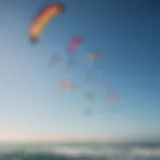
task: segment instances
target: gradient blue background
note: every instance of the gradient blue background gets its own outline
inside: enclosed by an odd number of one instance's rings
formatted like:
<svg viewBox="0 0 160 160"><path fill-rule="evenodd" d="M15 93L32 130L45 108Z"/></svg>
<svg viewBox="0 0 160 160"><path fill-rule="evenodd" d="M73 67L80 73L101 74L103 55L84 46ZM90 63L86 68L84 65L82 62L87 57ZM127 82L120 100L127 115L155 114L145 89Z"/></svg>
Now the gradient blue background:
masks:
<svg viewBox="0 0 160 160"><path fill-rule="evenodd" d="M160 67L159 63L160 55L160 2L156 0L151 1L147 0L128 1L90 0L66 0L66 9L64 13L57 16L49 22L41 33L39 43L35 45L30 44L27 32L30 22L39 9L50 0L35 0L31 1L27 0L1 0L0 5L0 87L0 121L1 131L5 128L18 132L37 132L41 133L48 132L65 132L74 134L82 132L86 133L104 133L116 136L124 135L133 138L160 138L160 129L159 125L160 119ZM84 39L84 43L79 46L75 55L76 65L73 69L68 71L61 62L54 70L49 65L50 58L56 53L60 55L65 61L69 57L65 50L69 40L73 35L81 35ZM95 72L96 77L90 85L86 84L84 78L86 71L91 67L85 58L86 54L91 51L98 51L101 55L100 63L104 70ZM119 95L115 102L105 107L101 102L105 95L104 91L97 91L97 86L105 80L108 85L107 93L114 91ZM78 89L74 92L65 92L57 90L57 82L62 79L71 80L78 84ZM95 93L95 98L93 102L89 103L84 98L84 93L89 89ZM90 117L84 116L83 111L88 106L92 106L94 111Z"/></svg>

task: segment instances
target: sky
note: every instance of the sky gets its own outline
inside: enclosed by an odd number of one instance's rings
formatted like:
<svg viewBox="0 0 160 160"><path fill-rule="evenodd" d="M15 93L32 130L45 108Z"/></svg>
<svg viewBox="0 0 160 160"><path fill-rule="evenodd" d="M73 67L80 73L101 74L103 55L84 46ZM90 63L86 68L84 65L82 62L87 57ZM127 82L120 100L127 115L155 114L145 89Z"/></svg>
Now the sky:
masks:
<svg viewBox="0 0 160 160"><path fill-rule="evenodd" d="M159 29L160 25L160 2L157 0L148 1L150 0L129 1L125 0L118 1L104 0L65 0L61 1L43 0L35 0L31 2L27 0L1 0L0 5L0 20L1 18L0 40L0 140L10 141L43 139L44 140L78 140L95 139L100 140L104 138L107 140L124 140L128 138L130 140L144 140L148 139L160 140L160 130L159 126L160 118L160 73L159 56L160 47L159 42L160 33ZM28 27L34 17L44 4L51 2L65 2L65 11L48 22L40 34L39 42L31 45L28 34ZM78 46L74 58L76 65L71 69L66 69L64 63L70 57L66 49L70 38L75 35L80 35L84 39L83 43ZM92 52L99 52L101 58L98 62L102 69L94 71L94 77L91 83L86 83L84 78L87 71L93 69L93 65L86 60L86 54ZM61 80L67 80L72 81L77 84L77 90L72 92L59 90L56 84ZM63 61L54 68L48 65L50 60L55 53L62 57ZM117 93L117 97L115 101L104 106L101 101L111 92ZM88 91L92 91L96 97L90 102L85 101L84 94ZM107 89L103 92L96 88L103 82L107 82ZM89 117L84 115L84 111L87 107L91 107L94 111Z"/></svg>

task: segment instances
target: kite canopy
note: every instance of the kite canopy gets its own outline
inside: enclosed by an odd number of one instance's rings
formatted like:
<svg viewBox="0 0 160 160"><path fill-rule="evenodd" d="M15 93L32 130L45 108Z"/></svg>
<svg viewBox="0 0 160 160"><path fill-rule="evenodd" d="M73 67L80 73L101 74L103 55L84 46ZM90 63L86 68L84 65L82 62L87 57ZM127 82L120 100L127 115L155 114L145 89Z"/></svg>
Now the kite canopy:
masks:
<svg viewBox="0 0 160 160"><path fill-rule="evenodd" d="M88 92L85 94L85 98L88 100L92 100L94 97L93 93L92 92Z"/></svg>
<svg viewBox="0 0 160 160"><path fill-rule="evenodd" d="M33 42L37 41L40 34L40 33L44 27L50 19L58 14L63 10L63 6L61 4L55 3L51 3L49 4L44 6L38 13L32 21L29 28L29 33L28 33L31 40Z"/></svg>
<svg viewBox="0 0 160 160"><path fill-rule="evenodd" d="M117 95L114 93L110 93L109 95L109 99L110 101L114 101L116 99Z"/></svg>
<svg viewBox="0 0 160 160"><path fill-rule="evenodd" d="M82 43L83 40L82 39L80 36L76 36L72 37L72 38L69 42L68 49L69 53L74 53L76 49L78 44L81 43Z"/></svg>
<svg viewBox="0 0 160 160"><path fill-rule="evenodd" d="M88 53L88 57L87 57L89 61L95 61L99 59L99 54L95 52L90 52L92 53Z"/></svg>
<svg viewBox="0 0 160 160"><path fill-rule="evenodd" d="M54 54L50 62L51 65L54 65L61 61L61 59L59 55L58 54Z"/></svg>

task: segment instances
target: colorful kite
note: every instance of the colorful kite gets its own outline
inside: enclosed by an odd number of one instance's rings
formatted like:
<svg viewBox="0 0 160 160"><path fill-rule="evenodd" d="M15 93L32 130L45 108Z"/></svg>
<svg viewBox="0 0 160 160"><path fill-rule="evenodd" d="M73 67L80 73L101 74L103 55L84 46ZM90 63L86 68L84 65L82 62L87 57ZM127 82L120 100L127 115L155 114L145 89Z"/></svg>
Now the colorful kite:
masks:
<svg viewBox="0 0 160 160"><path fill-rule="evenodd" d="M110 93L109 95L109 99L110 101L114 101L116 99L117 95L114 93Z"/></svg>
<svg viewBox="0 0 160 160"><path fill-rule="evenodd" d="M69 53L74 53L76 49L78 44L81 43L82 43L83 40L82 39L80 36L76 36L72 37L73 38L69 41L68 50Z"/></svg>
<svg viewBox="0 0 160 160"><path fill-rule="evenodd" d="M43 7L40 11L35 17L31 23L29 29L29 36L32 42L36 42L38 39L39 35L41 31L49 20L54 16L60 13L63 9L62 5L57 3L52 3L50 4L49 4Z"/></svg>

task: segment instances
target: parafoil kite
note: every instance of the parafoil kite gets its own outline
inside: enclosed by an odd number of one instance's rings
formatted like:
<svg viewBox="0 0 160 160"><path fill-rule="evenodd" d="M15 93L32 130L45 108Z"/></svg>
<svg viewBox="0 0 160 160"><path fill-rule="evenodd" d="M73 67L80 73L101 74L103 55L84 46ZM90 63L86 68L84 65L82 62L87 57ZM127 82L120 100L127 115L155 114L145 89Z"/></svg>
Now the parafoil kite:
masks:
<svg viewBox="0 0 160 160"><path fill-rule="evenodd" d="M73 52L74 54L77 47L77 46L80 42L81 44L83 40L82 39L80 36L76 36L72 37L72 38L69 42L68 47L67 45L67 50L68 52L71 56L68 63L67 64L67 65L70 69L75 63L74 59L73 58Z"/></svg>
<svg viewBox="0 0 160 160"><path fill-rule="evenodd" d="M50 64L53 65L57 64L61 59L56 53L54 56L53 54L53 57L51 59Z"/></svg>
<svg viewBox="0 0 160 160"><path fill-rule="evenodd" d="M58 85L60 89L66 89L68 87L68 83L64 81L60 81Z"/></svg>
<svg viewBox="0 0 160 160"><path fill-rule="evenodd" d="M94 96L92 92L87 92L85 95L85 96L87 100L91 100L95 97Z"/></svg>
<svg viewBox="0 0 160 160"><path fill-rule="evenodd" d="M74 83L65 81L60 81L59 84L58 84L60 89L74 90L76 89L76 85Z"/></svg>
<svg viewBox="0 0 160 160"><path fill-rule="evenodd" d="M72 37L72 38L69 43L68 48L69 53L74 53L78 44L81 43L82 43L83 40L82 39L80 36L76 36Z"/></svg>
<svg viewBox="0 0 160 160"><path fill-rule="evenodd" d="M114 93L110 93L109 95L109 99L110 101L114 101L116 99L117 95Z"/></svg>
<svg viewBox="0 0 160 160"><path fill-rule="evenodd" d="M54 16L60 13L63 9L62 5L57 3L51 3L47 5L42 8L42 10L40 10L40 12L35 17L31 23L30 27L29 28L29 36L32 41L33 42L37 41L40 33L41 31L44 27L47 22Z"/></svg>
<svg viewBox="0 0 160 160"><path fill-rule="evenodd" d="M97 70L97 62L100 56L99 53L94 52L90 52L89 54L88 52L86 59L87 57L87 60L91 63L91 67L88 71L88 72L91 78L92 76L93 78L96 68Z"/></svg>
<svg viewBox="0 0 160 160"><path fill-rule="evenodd" d="M100 57L98 53L92 52L88 54L88 59L89 61L93 61L93 62L99 59L99 57Z"/></svg>

